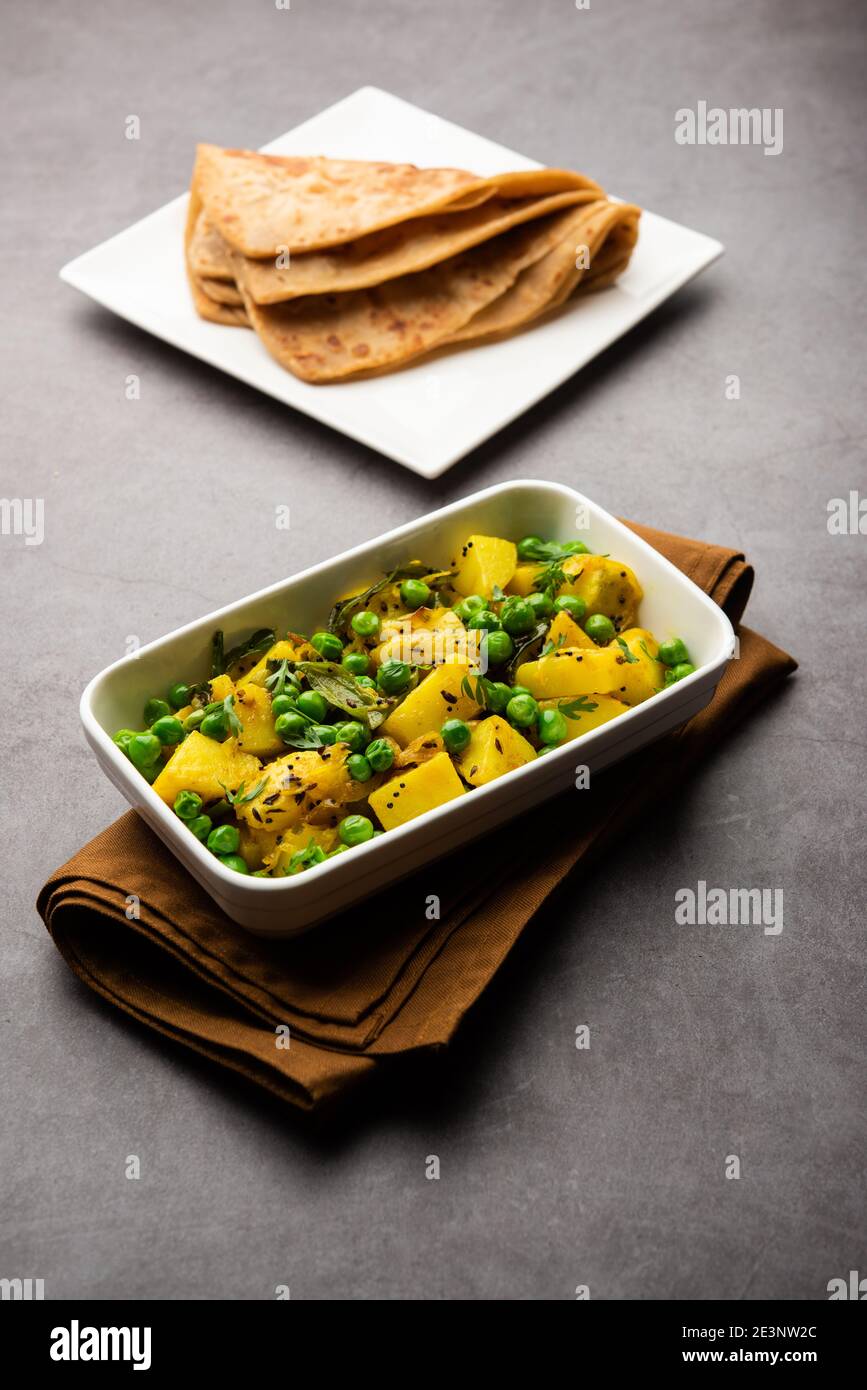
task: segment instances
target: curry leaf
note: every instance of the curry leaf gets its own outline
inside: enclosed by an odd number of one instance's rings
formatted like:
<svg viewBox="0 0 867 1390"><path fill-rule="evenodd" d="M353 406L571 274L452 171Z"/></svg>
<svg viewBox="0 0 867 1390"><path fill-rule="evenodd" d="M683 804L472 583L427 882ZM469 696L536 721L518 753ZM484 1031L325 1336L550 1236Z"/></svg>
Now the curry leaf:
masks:
<svg viewBox="0 0 867 1390"><path fill-rule="evenodd" d="M225 672L224 649L224 635L222 630L216 630L212 638L211 661L211 679L221 675Z"/></svg>
<svg viewBox="0 0 867 1390"><path fill-rule="evenodd" d="M536 656L545 636L548 626L547 621L539 621L533 630L518 638L514 638L514 651L502 679L508 684L514 684L516 671L521 663L531 660Z"/></svg>
<svg viewBox="0 0 867 1390"><path fill-rule="evenodd" d="M335 633L343 632L354 614L368 608L371 599L394 583L408 579L422 579L435 591L449 582L455 575L456 571L435 571L420 561L413 561L388 573L368 588L339 602L333 607L328 622L328 631Z"/></svg>
<svg viewBox="0 0 867 1390"><path fill-rule="evenodd" d="M325 661L305 661L297 663L297 671L305 676L311 689L321 694L329 704L349 715L366 723L369 729L373 730L383 722L389 702L373 692L372 687L360 687L349 672L341 664Z"/></svg>

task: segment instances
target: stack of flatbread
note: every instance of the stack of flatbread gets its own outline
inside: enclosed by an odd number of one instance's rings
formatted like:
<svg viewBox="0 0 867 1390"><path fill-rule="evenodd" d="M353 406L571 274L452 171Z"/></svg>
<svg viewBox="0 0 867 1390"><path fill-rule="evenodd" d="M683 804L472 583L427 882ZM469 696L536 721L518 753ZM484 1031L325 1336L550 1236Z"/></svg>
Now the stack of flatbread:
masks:
<svg viewBox="0 0 867 1390"><path fill-rule="evenodd" d="M463 170L309 157L280 157L201 144L194 168L185 239L187 272L196 309L202 317L216 323L253 328L275 360L295 375L311 383L327 383L393 370L436 350L507 336L560 307L569 297L608 286L626 268L637 238L640 208L610 201L594 181L568 170L542 169L481 178Z"/></svg>

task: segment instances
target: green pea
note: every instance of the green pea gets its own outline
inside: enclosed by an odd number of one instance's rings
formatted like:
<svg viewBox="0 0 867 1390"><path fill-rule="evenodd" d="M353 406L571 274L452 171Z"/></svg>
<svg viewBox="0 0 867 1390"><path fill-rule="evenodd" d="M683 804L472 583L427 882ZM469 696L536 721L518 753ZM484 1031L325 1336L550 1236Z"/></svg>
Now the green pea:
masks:
<svg viewBox="0 0 867 1390"><path fill-rule="evenodd" d="M233 853L229 854L220 854L216 857L227 867L239 873L245 874L249 874L249 869L243 857L240 854Z"/></svg>
<svg viewBox="0 0 867 1390"><path fill-rule="evenodd" d="M380 619L378 615L368 609L354 615L351 620L351 626L355 633L364 638L374 637L378 634L380 627Z"/></svg>
<svg viewBox="0 0 867 1390"><path fill-rule="evenodd" d="M536 621L545 620L551 617L554 611L554 603L548 594L537 592L527 596L526 601L533 611Z"/></svg>
<svg viewBox="0 0 867 1390"><path fill-rule="evenodd" d="M452 753L458 753L465 749L471 739L471 730L465 721L455 718L446 721L441 727L440 732L447 750Z"/></svg>
<svg viewBox="0 0 867 1390"><path fill-rule="evenodd" d="M127 755L136 767L140 770L153 767L156 763L160 756L162 745L158 737L151 733L147 732L133 735L129 740L126 749Z"/></svg>
<svg viewBox="0 0 867 1390"><path fill-rule="evenodd" d="M367 675L369 668L369 657L363 652L352 651L345 654L342 658L342 665L352 676L357 677Z"/></svg>
<svg viewBox="0 0 867 1390"><path fill-rule="evenodd" d="M344 818L337 829L340 839L347 847L356 846L372 838L374 833L373 823L366 817L355 813Z"/></svg>
<svg viewBox="0 0 867 1390"><path fill-rule="evenodd" d="M363 754L355 753L349 756L346 761L346 766L349 773L353 780L360 782L365 782L371 778L373 774L373 770L368 759Z"/></svg>
<svg viewBox="0 0 867 1390"><path fill-rule="evenodd" d="M380 738L371 742L365 751L365 756L374 772L381 772L386 771L392 767L395 757L394 749L391 743L385 739Z"/></svg>
<svg viewBox="0 0 867 1390"><path fill-rule="evenodd" d="M531 535L521 539L517 545L517 555L519 559L528 562L534 562L537 558L539 551L545 546L545 542L539 536Z"/></svg>
<svg viewBox="0 0 867 1390"><path fill-rule="evenodd" d="M129 729L119 729L113 737L114 743L126 754L128 750L129 741L136 736L138 731Z"/></svg>
<svg viewBox="0 0 867 1390"><path fill-rule="evenodd" d="M205 713L204 709L195 709L183 721L185 733L189 733L199 729L205 717Z"/></svg>
<svg viewBox="0 0 867 1390"><path fill-rule="evenodd" d="M190 821L199 815L203 802L201 796L190 790L180 790L173 804L173 809L181 820Z"/></svg>
<svg viewBox="0 0 867 1390"><path fill-rule="evenodd" d="M567 721L558 709L544 709L539 712L538 723L538 735L542 743L548 745L557 745L566 738L568 731Z"/></svg>
<svg viewBox="0 0 867 1390"><path fill-rule="evenodd" d="M199 728L200 734L219 742L224 741L228 735L228 723L225 710L219 704L216 709L205 713Z"/></svg>
<svg viewBox="0 0 867 1390"><path fill-rule="evenodd" d="M321 745L334 745L338 740L338 736L336 726L318 723L311 724L308 731L310 735L318 740Z"/></svg>
<svg viewBox="0 0 867 1390"><path fill-rule="evenodd" d="M164 716L172 713L170 706L166 700L154 697L148 700L144 707L144 723L149 727L157 720Z"/></svg>
<svg viewBox="0 0 867 1390"><path fill-rule="evenodd" d="M238 852L240 844L240 837L238 829L234 826L226 824L217 827L212 830L207 839L207 848L213 853L219 855L232 855Z"/></svg>
<svg viewBox="0 0 867 1390"><path fill-rule="evenodd" d="M482 609L472 613L466 623L468 630L497 631L501 629L500 619L492 610Z"/></svg>
<svg viewBox="0 0 867 1390"><path fill-rule="evenodd" d="M570 595L562 595L555 599L553 606L555 612L564 611L578 623L583 618L587 609L586 601L581 597Z"/></svg>
<svg viewBox="0 0 867 1390"><path fill-rule="evenodd" d="M286 693L283 693L274 697L271 703L271 713L275 720L280 716L287 713L296 711L296 698Z"/></svg>
<svg viewBox="0 0 867 1390"><path fill-rule="evenodd" d="M355 676L356 685L366 688L375 688L376 684L375 680L369 676Z"/></svg>
<svg viewBox="0 0 867 1390"><path fill-rule="evenodd" d="M660 644L658 652L658 659L667 666L672 667L689 662L689 657L687 649L683 641L679 638L674 638Z"/></svg>
<svg viewBox="0 0 867 1390"><path fill-rule="evenodd" d="M588 636L599 645L604 645L609 643L615 638L615 629L611 619L602 614L592 614L585 622L584 629Z"/></svg>
<svg viewBox="0 0 867 1390"><path fill-rule="evenodd" d="M163 764L161 760L157 760L153 765L138 769L143 778L151 785L155 782L163 769Z"/></svg>
<svg viewBox="0 0 867 1390"><path fill-rule="evenodd" d="M506 716L511 723L521 728L526 728L535 723L538 712L538 706L536 701L530 694L521 694L513 696L506 707Z"/></svg>
<svg viewBox="0 0 867 1390"><path fill-rule="evenodd" d="M212 827L212 820L210 816L206 814L202 814L187 822L188 828L201 842L205 842L210 834Z"/></svg>
<svg viewBox="0 0 867 1390"><path fill-rule="evenodd" d="M299 694L296 699L297 710L311 719L318 723L324 721L328 708L327 701L318 691L306 690Z"/></svg>
<svg viewBox="0 0 867 1390"><path fill-rule="evenodd" d="M173 715L167 715L158 719L151 727L151 732L155 734L163 745L174 745L179 743L183 740L185 731L183 723Z"/></svg>
<svg viewBox="0 0 867 1390"><path fill-rule="evenodd" d="M666 670L665 681L666 685L675 683L693 673L697 669L691 662L683 662L671 667Z"/></svg>
<svg viewBox="0 0 867 1390"><path fill-rule="evenodd" d="M337 662L341 659L343 651L343 645L339 637L329 632L321 631L313 634L310 640L312 645L324 659Z"/></svg>
<svg viewBox="0 0 867 1390"><path fill-rule="evenodd" d="M362 751L368 740L367 728L360 721L351 720L342 722L335 726L337 741L348 744L353 753L357 753Z"/></svg>
<svg viewBox="0 0 867 1390"><path fill-rule="evenodd" d="M512 636L522 635L530 631L535 625L537 620L532 608L525 598L518 596L511 596L504 601L500 610L500 619L503 629Z"/></svg>
<svg viewBox="0 0 867 1390"><path fill-rule="evenodd" d="M480 595L475 594L466 597L459 601L454 607L453 611L466 625L473 613L486 609L488 601Z"/></svg>
<svg viewBox="0 0 867 1390"><path fill-rule="evenodd" d="M172 709L176 711L182 708L188 704L190 699L190 686L182 682L178 682L171 685L168 691L168 701Z"/></svg>
<svg viewBox="0 0 867 1390"><path fill-rule="evenodd" d="M486 704L491 713L502 714L512 697L513 691L508 685L502 682L492 682L486 689Z"/></svg>
<svg viewBox="0 0 867 1390"><path fill-rule="evenodd" d="M532 696L532 692L527 687L520 685L511 686L511 696L528 695Z"/></svg>
<svg viewBox="0 0 867 1390"><path fill-rule="evenodd" d="M410 683L412 676L411 666L400 660L389 659L380 666L377 676L377 684L382 691L387 694L397 694L403 691Z"/></svg>
<svg viewBox="0 0 867 1390"><path fill-rule="evenodd" d="M407 609L414 610L427 605L431 597L431 589L424 581L413 579L407 579L401 584L400 591L401 600Z"/></svg>
<svg viewBox="0 0 867 1390"><path fill-rule="evenodd" d="M488 633L485 644L489 662L494 665L499 665L510 659L514 651L514 645L512 639L506 631L493 631Z"/></svg>
<svg viewBox="0 0 867 1390"><path fill-rule="evenodd" d="M288 710L277 717L274 722L275 731L280 738L296 738L305 732L308 723L297 710Z"/></svg>

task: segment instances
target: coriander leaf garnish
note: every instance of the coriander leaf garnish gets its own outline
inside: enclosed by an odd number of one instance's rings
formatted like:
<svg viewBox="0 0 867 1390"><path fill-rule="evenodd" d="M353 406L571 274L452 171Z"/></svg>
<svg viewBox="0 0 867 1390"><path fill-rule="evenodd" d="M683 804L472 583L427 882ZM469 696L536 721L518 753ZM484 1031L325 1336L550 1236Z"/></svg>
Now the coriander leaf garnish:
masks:
<svg viewBox="0 0 867 1390"><path fill-rule="evenodd" d="M534 591L545 593L551 599L555 598L558 591L568 582L568 578L559 561L555 560L545 566L536 576L533 583Z"/></svg>
<svg viewBox="0 0 867 1390"><path fill-rule="evenodd" d="M547 563L564 559L577 554L589 553L588 547L582 541L578 540L567 542L543 541L533 537L528 537L519 544L519 557L524 562Z"/></svg>
<svg viewBox="0 0 867 1390"><path fill-rule="evenodd" d="M243 731L243 727L241 721L234 710L234 694L228 694L222 702L223 709L226 715L228 725L231 733L238 737Z"/></svg>
<svg viewBox="0 0 867 1390"><path fill-rule="evenodd" d="M582 713L589 713L594 711L598 708L598 704L587 700L587 696L581 696L569 701L559 701L557 708L567 719L578 719Z"/></svg>
<svg viewBox="0 0 867 1390"><path fill-rule="evenodd" d="M264 683L265 689L270 692L272 699L279 695L283 694L289 679L294 662L287 659L282 659L278 661L268 661L268 668L269 672Z"/></svg>
<svg viewBox="0 0 867 1390"><path fill-rule="evenodd" d="M629 664L637 664L638 658L632 654L626 642L623 638L618 636L615 640L622 650L624 660Z"/></svg>
<svg viewBox="0 0 867 1390"><path fill-rule="evenodd" d="M284 871L284 875L293 875L325 860L326 854L318 844L311 838L306 847L293 853Z"/></svg>
<svg viewBox="0 0 867 1390"><path fill-rule="evenodd" d="M226 800L233 806L243 805L255 800L266 786L268 779L263 777L258 784L248 792L245 792L245 784L243 780L233 793L221 780L220 784L224 791Z"/></svg>

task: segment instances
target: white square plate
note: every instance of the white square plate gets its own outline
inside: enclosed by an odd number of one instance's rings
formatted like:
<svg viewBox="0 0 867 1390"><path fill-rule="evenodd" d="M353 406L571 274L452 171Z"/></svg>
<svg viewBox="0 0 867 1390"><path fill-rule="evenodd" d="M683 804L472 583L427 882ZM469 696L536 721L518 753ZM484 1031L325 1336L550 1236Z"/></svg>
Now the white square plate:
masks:
<svg viewBox="0 0 867 1390"><path fill-rule="evenodd" d="M642 214L638 243L627 271L613 287L576 302L555 318L504 341L472 348L370 380L318 386L298 380L275 362L252 331L204 322L193 309L182 260L187 193L63 267L61 278L107 308L158 337L393 458L424 477L433 478L548 394L722 254L721 243L649 212ZM538 163L375 88L365 87L262 148L267 152L462 167L483 176L541 167ZM604 171L590 169L583 171L605 183Z"/></svg>

